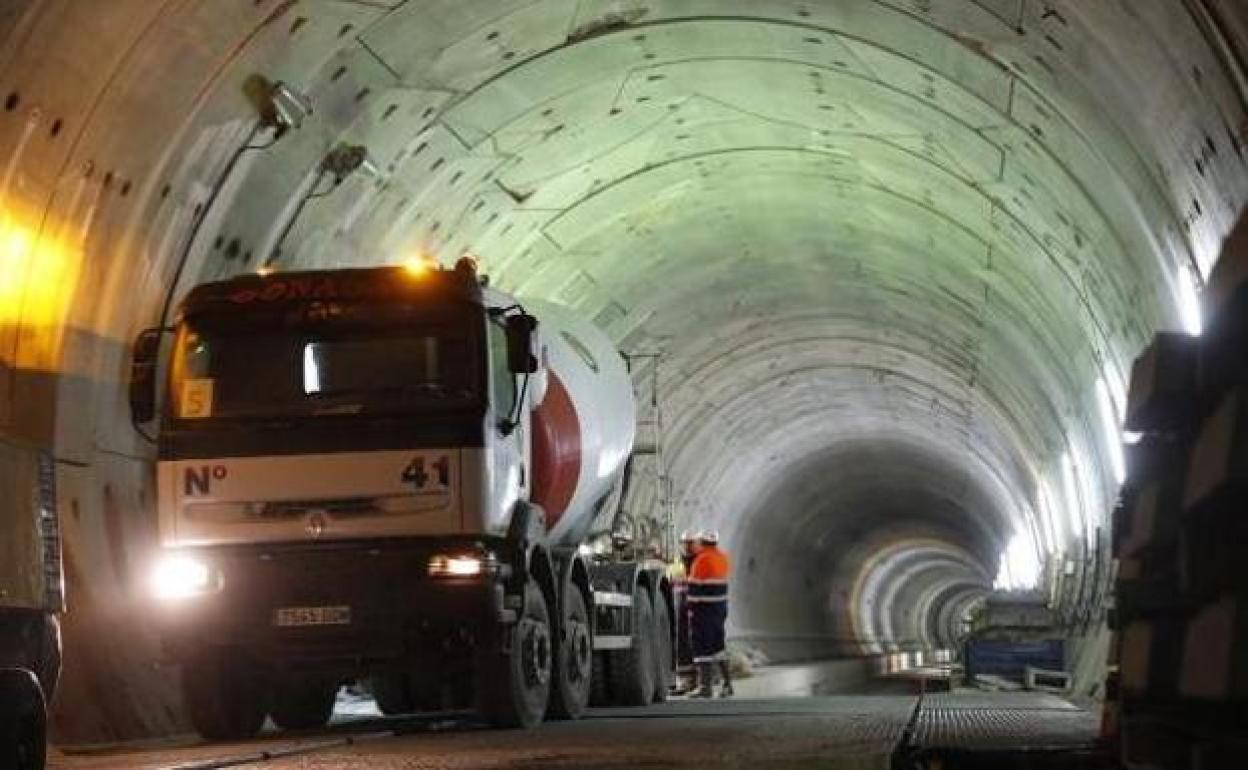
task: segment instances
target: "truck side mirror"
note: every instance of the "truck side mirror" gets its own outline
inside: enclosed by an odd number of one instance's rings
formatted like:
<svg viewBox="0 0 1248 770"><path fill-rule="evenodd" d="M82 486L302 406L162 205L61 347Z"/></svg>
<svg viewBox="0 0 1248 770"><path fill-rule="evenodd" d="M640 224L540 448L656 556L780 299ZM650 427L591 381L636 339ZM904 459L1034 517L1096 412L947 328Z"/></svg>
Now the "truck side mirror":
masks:
<svg viewBox="0 0 1248 770"><path fill-rule="evenodd" d="M147 329L140 333L133 344L129 383L129 401L132 419L137 423L148 422L155 417L157 365L163 329Z"/></svg>
<svg viewBox="0 0 1248 770"><path fill-rule="evenodd" d="M537 326L537 318L521 312L520 314L508 316L506 320L506 330L508 365L511 372L515 374L532 374L538 370L538 362L532 351L533 345L533 336Z"/></svg>

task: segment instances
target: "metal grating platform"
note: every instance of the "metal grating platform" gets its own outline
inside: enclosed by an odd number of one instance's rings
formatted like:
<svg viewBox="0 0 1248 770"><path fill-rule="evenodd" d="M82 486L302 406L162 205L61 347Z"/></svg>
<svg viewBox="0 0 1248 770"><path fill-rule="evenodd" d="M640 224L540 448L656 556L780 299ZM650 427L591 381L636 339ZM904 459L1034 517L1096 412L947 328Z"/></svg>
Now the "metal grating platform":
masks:
<svg viewBox="0 0 1248 770"><path fill-rule="evenodd" d="M975 750L1076 748L1092 744L1098 735L1100 719L1098 714L1082 710L1058 696L1032 693L952 693L924 697L912 738L912 745L924 748L951 748Z"/></svg>
<svg viewBox="0 0 1248 770"><path fill-rule="evenodd" d="M869 757L887 758L902 740L918 699L914 696L824 696L767 700L670 701L641 711L634 709L594 709L587 721L618 720L627 722L633 739L666 729L661 724L681 723L682 740L695 741L703 734L709 737L724 729L739 743L734 760L757 762L776 761L792 755L826 755L839 761ZM842 766L834 762L830 767Z"/></svg>

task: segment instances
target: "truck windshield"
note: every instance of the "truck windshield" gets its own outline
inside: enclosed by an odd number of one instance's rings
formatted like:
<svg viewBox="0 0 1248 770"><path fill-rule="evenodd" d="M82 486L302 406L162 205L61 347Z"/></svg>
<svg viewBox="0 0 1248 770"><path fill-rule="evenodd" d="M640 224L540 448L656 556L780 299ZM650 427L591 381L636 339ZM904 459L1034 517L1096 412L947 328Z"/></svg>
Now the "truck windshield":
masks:
<svg viewBox="0 0 1248 770"><path fill-rule="evenodd" d="M479 379L474 342L467 330L447 325L402 330L359 328L315 334L286 330L258 333L254 330L183 327L179 332L171 375L170 409L175 420L400 413L436 406L469 405L478 401Z"/></svg>

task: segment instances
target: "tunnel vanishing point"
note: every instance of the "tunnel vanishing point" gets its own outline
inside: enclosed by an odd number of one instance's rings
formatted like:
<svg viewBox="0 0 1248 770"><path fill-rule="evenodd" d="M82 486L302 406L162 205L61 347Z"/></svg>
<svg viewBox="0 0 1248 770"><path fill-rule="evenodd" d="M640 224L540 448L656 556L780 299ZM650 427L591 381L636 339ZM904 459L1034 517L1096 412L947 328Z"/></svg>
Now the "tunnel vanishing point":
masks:
<svg viewBox="0 0 1248 770"><path fill-rule="evenodd" d="M472 253L496 285L521 296L557 300L598 324L624 351L661 354L635 371L636 385L663 408L667 484L633 488L631 505L671 504L679 525L719 527L737 565L730 638L774 661L928 651L955 644L964 618L994 585L1037 587L1052 599L1078 648L1083 683L1094 681L1107 649L1097 607L1109 581L1109 513L1123 472L1120 428L1131 361L1157 329L1199 330L1198 292L1247 194L1248 15L1236 0L151 0L4 0L0 19L0 515L9 516L16 467L31 446L54 453L68 585L65 670L55 723L63 740L95 741L172 732L180 723L176 687L144 622L143 572L155 542L153 447L132 428L125 400L130 345L137 331L168 322L177 302L193 285L246 272L388 264L426 253L448 265Z"/></svg>

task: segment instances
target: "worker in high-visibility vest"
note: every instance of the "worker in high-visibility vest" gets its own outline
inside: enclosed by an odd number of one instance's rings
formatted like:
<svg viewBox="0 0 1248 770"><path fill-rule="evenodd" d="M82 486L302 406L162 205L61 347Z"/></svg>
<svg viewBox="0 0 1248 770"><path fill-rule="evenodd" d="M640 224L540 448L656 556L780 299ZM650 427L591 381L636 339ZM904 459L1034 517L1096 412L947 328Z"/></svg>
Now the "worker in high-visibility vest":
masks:
<svg viewBox="0 0 1248 770"><path fill-rule="evenodd" d="M715 530L707 530L699 534L695 556L688 579L687 597L691 609L692 653L698 676L698 687L691 697L712 698L716 666L724 679L720 697L732 696L733 691L725 643L725 628L728 606L728 585L730 566L728 556L718 548L719 536Z"/></svg>
<svg viewBox="0 0 1248 770"><path fill-rule="evenodd" d="M694 670L691 645L689 605L687 599L688 577L695 555L695 533L687 529L680 536L680 553L677 560L669 566L668 572L672 587L677 638L676 649L676 668L678 679L675 689L675 694L683 694L694 688Z"/></svg>

